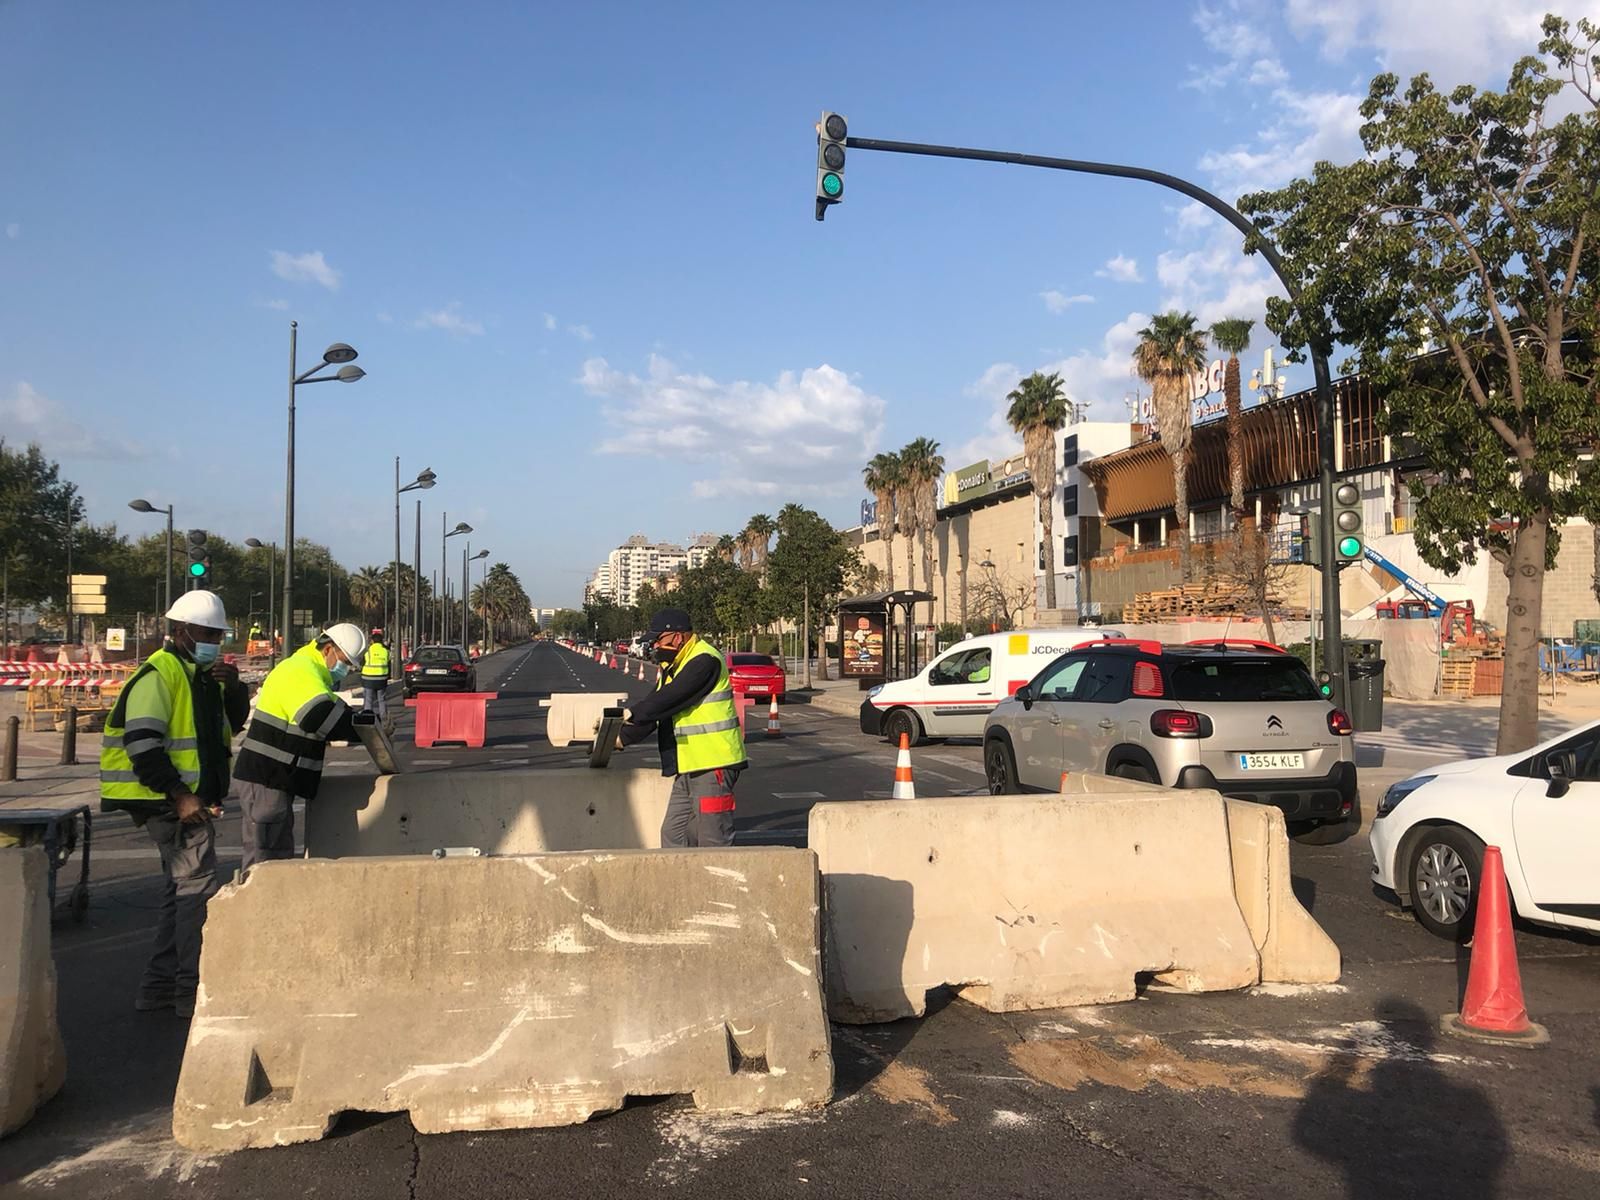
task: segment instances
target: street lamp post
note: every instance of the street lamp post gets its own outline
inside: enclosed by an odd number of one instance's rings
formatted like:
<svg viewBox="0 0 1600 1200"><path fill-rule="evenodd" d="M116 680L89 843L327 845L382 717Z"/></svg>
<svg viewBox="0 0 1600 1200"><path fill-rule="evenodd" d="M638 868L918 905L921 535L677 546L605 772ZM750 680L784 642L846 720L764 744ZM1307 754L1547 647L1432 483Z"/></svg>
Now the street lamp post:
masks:
<svg viewBox="0 0 1600 1200"><path fill-rule="evenodd" d="M275 663L277 655L276 613L274 608L276 601L275 569L276 551L276 543L264 543L255 537L245 539L244 544L253 549L269 548L269 587L268 591L269 607L269 619L267 629L269 644L269 660Z"/></svg>
<svg viewBox="0 0 1600 1200"><path fill-rule="evenodd" d="M447 516L441 512L441 551L440 570L441 584L445 584L447 556L447 539L452 536L464 535L472 533L474 528L465 522L459 522L454 529L446 530ZM441 599L441 619L440 644L449 644L449 604Z"/></svg>
<svg viewBox="0 0 1600 1200"><path fill-rule="evenodd" d="M291 321L289 379L287 413L287 440L285 512L285 574L282 597L282 607L287 629L293 625L293 562L295 539L294 521L295 509L295 432L296 388L302 384L336 381L352 383L364 378L365 370L352 364L358 356L356 349L344 343L332 343L324 352L320 363L301 374L297 366L297 322ZM327 366L337 366L338 370L332 375L318 375Z"/></svg>
<svg viewBox="0 0 1600 1200"><path fill-rule="evenodd" d="M391 644L395 643L396 633L400 625L401 599L401 550L400 495L408 491L432 489L436 482L436 474L429 468L425 468L413 482L400 486L400 457L395 457L395 534L393 627L388 632ZM391 679L397 677L400 665L400 654L391 654ZM420 498L417 511L420 521Z"/></svg>
<svg viewBox="0 0 1600 1200"><path fill-rule="evenodd" d="M165 598L166 605L169 610L172 603L172 563L174 522L173 513L173 506L169 505L165 509L150 504L147 500L140 498L129 503L130 509L143 513L166 513L166 543Z"/></svg>
<svg viewBox="0 0 1600 1200"><path fill-rule="evenodd" d="M463 552L462 583L461 601L462 605L462 644L464 652L469 648L470 638L470 585L469 562L488 557L489 551L485 548L475 555L471 555L470 539L465 544Z"/></svg>

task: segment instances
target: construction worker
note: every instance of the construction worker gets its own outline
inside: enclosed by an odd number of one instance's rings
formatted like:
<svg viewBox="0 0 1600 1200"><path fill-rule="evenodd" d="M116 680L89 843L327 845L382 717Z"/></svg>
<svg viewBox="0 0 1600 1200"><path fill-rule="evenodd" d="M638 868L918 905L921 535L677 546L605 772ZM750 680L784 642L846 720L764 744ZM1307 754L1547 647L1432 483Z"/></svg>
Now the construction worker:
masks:
<svg viewBox="0 0 1600 1200"><path fill-rule="evenodd" d="M236 790L241 802L242 872L260 861L294 856L293 804L295 799L314 800L320 781L326 743L330 740L354 740L353 712L334 689L350 672L359 669L367 649L367 635L357 625L339 622L277 665L268 675L256 697L256 706L235 766Z"/></svg>
<svg viewBox="0 0 1600 1200"><path fill-rule="evenodd" d="M390 666L390 653L385 644L382 629L371 630L371 640L361 670L361 679L364 696L364 711L375 712L379 720L387 723L388 714L386 696Z"/></svg>
<svg viewBox="0 0 1600 1200"><path fill-rule="evenodd" d="M688 612L670 607L655 614L650 629L653 655L662 666L655 691L628 712L619 740L619 748L637 743L656 732L664 776L676 776L661 831L662 847L723 846L732 845L736 782L747 761L727 660L717 649L695 635Z"/></svg>
<svg viewBox="0 0 1600 1200"><path fill-rule="evenodd" d="M252 621L248 634L248 641L255 642L263 639L265 635L260 625L259 621Z"/></svg>
<svg viewBox="0 0 1600 1200"><path fill-rule="evenodd" d="M182 1018L193 1015L206 906L217 889L214 822L228 793L232 734L248 716L249 697L235 667L220 660L221 642L228 627L223 601L211 591L197 590L180 595L166 613L170 634L124 686L104 725L100 757L101 811L126 811L157 845L165 883L154 948L134 1001L140 1012L171 1008Z"/></svg>

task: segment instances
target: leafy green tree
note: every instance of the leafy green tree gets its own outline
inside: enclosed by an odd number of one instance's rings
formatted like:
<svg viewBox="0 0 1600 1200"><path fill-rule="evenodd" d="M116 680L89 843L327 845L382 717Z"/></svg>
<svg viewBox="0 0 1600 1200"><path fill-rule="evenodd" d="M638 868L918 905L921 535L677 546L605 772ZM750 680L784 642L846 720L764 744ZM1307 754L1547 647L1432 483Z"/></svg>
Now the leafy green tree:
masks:
<svg viewBox="0 0 1600 1200"><path fill-rule="evenodd" d="M1055 553L1053 526L1053 502L1056 472L1055 434L1066 422L1067 398L1060 375L1035 372L1022 380L1006 397L1010 403L1007 418L1013 430L1022 435L1043 536L1046 609L1055 610L1056 604Z"/></svg>
<svg viewBox="0 0 1600 1200"><path fill-rule="evenodd" d="M61 478L59 465L46 457L38 444L29 444L24 451L11 450L0 437L0 552L7 572L12 603L33 605L64 600L67 589L67 529L82 526L86 509L75 485Z"/></svg>
<svg viewBox="0 0 1600 1200"><path fill-rule="evenodd" d="M1362 108L1364 157L1349 165L1318 164L1311 177L1240 201L1291 262L1309 312L1328 312L1333 327L1321 329L1281 302L1269 302L1269 324L1287 346L1343 343L1383 398L1381 421L1389 434L1408 437L1435 482L1414 486L1418 551L1430 565L1452 572L1485 551L1501 564L1508 578L1505 680L1498 735L1499 753L1519 751L1537 740L1538 653L1544 573L1555 561L1562 522L1577 516L1600 525L1600 472L1591 453L1600 440L1600 396L1593 367L1597 320L1596 277L1600 261L1600 96L1591 71L1600 25L1544 20L1543 58L1525 57L1514 66L1502 93L1463 85L1442 92L1423 74L1403 89L1392 73L1374 77Z"/></svg>
<svg viewBox="0 0 1600 1200"><path fill-rule="evenodd" d="M583 636L588 630L586 617L583 612L568 608L557 609L551 617L550 631L557 636L573 639Z"/></svg>
<svg viewBox="0 0 1600 1200"><path fill-rule="evenodd" d="M774 609L780 616L802 623L809 612L811 626L802 630L809 654L812 630L816 631L820 678L829 679L827 649L822 632L827 623L827 615L839 600L847 578L860 569L860 553L818 513L794 503L785 505L777 517L777 542L768 561L768 585Z"/></svg>
<svg viewBox="0 0 1600 1200"><path fill-rule="evenodd" d="M1188 529L1187 469L1192 433L1192 376L1205 365L1206 332L1196 328L1197 319L1193 313L1171 311L1156 315L1149 326L1141 330L1134 354L1134 369L1152 388L1152 401L1159 425L1160 441L1172 464L1181 578L1186 582L1190 573L1190 547Z"/></svg>

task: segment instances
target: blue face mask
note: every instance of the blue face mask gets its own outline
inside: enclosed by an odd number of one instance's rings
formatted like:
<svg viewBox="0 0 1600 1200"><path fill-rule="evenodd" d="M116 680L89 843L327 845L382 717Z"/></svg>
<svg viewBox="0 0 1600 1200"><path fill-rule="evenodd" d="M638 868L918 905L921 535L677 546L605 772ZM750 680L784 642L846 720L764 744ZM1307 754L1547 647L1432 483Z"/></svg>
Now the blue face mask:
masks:
<svg viewBox="0 0 1600 1200"><path fill-rule="evenodd" d="M196 641L193 646L192 655L198 667L204 668L212 665L219 659L221 648L220 643L200 642Z"/></svg>
<svg viewBox="0 0 1600 1200"><path fill-rule="evenodd" d="M336 682L343 680L351 669L349 663L340 659L334 663L330 668L332 679Z"/></svg>

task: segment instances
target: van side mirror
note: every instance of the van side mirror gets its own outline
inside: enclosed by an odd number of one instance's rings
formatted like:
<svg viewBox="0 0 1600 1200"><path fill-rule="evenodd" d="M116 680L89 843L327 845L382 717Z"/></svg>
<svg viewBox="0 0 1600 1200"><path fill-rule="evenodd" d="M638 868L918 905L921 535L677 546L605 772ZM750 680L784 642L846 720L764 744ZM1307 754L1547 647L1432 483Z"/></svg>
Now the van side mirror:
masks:
<svg viewBox="0 0 1600 1200"><path fill-rule="evenodd" d="M1545 763L1549 778L1547 796L1551 798L1559 798L1567 794L1570 789L1572 779L1576 772L1576 755L1574 751L1551 751L1546 757Z"/></svg>
<svg viewBox="0 0 1600 1200"><path fill-rule="evenodd" d="M1015 697L1023 706L1025 710L1030 710L1034 702L1035 698L1030 685L1023 685L1016 690Z"/></svg>

